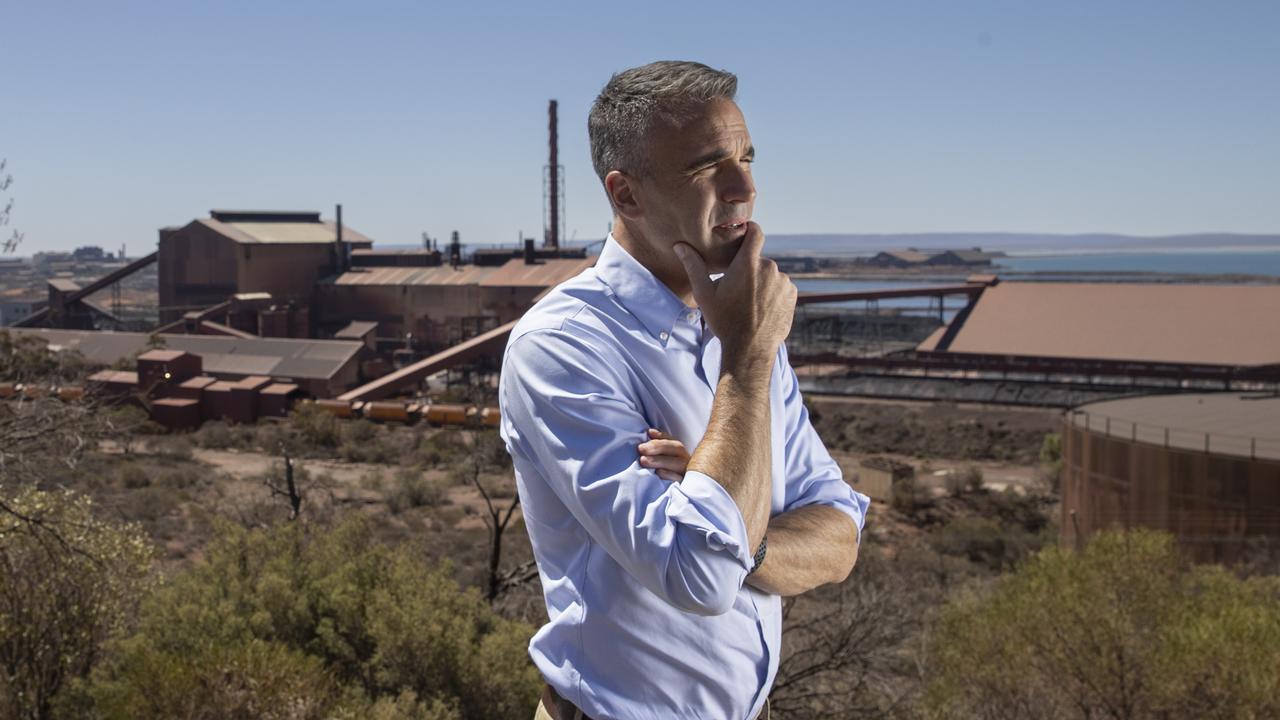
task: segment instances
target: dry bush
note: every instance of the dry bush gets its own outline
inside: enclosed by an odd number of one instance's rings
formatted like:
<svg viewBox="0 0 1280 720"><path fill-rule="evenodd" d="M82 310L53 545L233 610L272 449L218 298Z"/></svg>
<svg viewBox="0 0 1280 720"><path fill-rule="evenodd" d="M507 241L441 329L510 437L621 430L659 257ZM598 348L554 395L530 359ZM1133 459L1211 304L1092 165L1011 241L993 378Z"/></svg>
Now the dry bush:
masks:
<svg viewBox="0 0 1280 720"><path fill-rule="evenodd" d="M447 501L445 488L443 483L422 471L409 468L402 468L396 472L392 481L392 487L387 496L388 505L392 512L397 514L407 509L422 507L436 507L443 504Z"/></svg>

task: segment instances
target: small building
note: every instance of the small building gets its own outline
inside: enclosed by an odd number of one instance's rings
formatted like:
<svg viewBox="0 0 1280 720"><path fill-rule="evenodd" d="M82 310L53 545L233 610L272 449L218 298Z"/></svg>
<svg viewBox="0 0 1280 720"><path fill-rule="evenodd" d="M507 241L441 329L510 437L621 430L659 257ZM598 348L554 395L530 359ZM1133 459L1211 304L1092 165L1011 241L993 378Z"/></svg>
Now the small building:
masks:
<svg viewBox="0 0 1280 720"><path fill-rule="evenodd" d="M17 275L31 272L32 266L30 262L23 258L0 258L0 275Z"/></svg>
<svg viewBox="0 0 1280 720"><path fill-rule="evenodd" d="M149 391L166 386L176 386L201 374L202 370L202 358L192 353L174 350L157 350L146 351L137 357L137 369L139 385Z"/></svg>
<svg viewBox="0 0 1280 720"><path fill-rule="evenodd" d="M808 273L817 272L818 268L818 263L817 258L810 256L798 256L785 255L770 257L774 261L780 271L791 274L798 273Z"/></svg>
<svg viewBox="0 0 1280 720"><path fill-rule="evenodd" d="M38 294L27 290L16 289L0 296L0 326L9 326L47 307L48 303L47 296Z"/></svg>
<svg viewBox="0 0 1280 720"><path fill-rule="evenodd" d="M915 493L915 469L911 465L883 457L871 457L862 461L855 477L854 485L857 490L874 500L891 502L896 488L899 493L905 492L911 497Z"/></svg>
<svg viewBox="0 0 1280 720"><path fill-rule="evenodd" d="M990 266L994 258L1000 255L985 252L976 248L971 250L952 250L938 251L932 254L924 264L929 266L948 267L983 267Z"/></svg>
<svg viewBox="0 0 1280 720"><path fill-rule="evenodd" d="M886 251L880 252L866 261L868 265L877 267L896 268L922 267L931 258L928 254L915 250L904 250L902 251Z"/></svg>

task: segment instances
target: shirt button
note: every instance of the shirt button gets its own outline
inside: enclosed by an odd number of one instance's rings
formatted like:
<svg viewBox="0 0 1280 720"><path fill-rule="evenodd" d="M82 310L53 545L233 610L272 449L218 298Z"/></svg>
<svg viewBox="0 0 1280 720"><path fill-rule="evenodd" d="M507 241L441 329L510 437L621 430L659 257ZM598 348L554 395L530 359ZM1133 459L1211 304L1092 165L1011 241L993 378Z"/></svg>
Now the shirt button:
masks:
<svg viewBox="0 0 1280 720"><path fill-rule="evenodd" d="M664 342L668 340L670 334L666 331L662 331L659 335L660 340Z"/></svg>
<svg viewBox="0 0 1280 720"><path fill-rule="evenodd" d="M691 312L686 315L686 320L691 323L697 322L697 312Z"/></svg>

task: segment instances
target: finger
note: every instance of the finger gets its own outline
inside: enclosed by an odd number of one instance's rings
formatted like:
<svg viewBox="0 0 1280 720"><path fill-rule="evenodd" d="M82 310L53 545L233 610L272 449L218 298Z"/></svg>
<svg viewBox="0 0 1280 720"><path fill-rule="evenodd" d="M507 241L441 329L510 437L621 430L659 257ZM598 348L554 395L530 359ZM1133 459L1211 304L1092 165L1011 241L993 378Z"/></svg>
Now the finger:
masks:
<svg viewBox="0 0 1280 720"><path fill-rule="evenodd" d="M762 230L758 224L753 221L749 221L746 226L746 233L737 253L729 266L728 273L733 273L735 269L741 271L741 268L754 265L761 256L765 238Z"/></svg>
<svg viewBox="0 0 1280 720"><path fill-rule="evenodd" d="M683 479L683 475L669 470L658 470L657 475L662 479L671 482L679 482Z"/></svg>
<svg viewBox="0 0 1280 720"><path fill-rule="evenodd" d="M701 306L709 305L714 295L714 286L709 277L709 273L704 260L700 254L690 246L684 243L678 243L673 246L674 251L684 267L690 282L695 301Z"/></svg>
<svg viewBox="0 0 1280 720"><path fill-rule="evenodd" d="M671 439L671 436L667 434L660 430L654 428L650 428L647 432L649 438L657 440L666 439Z"/></svg>
<svg viewBox="0 0 1280 720"><path fill-rule="evenodd" d="M642 444L638 446L638 450L641 455L652 456L665 455L685 457L688 458L689 454L683 443L676 440L654 440Z"/></svg>
<svg viewBox="0 0 1280 720"><path fill-rule="evenodd" d="M687 462L681 458L669 456L642 456L640 459L640 466L656 470L669 470L683 473L687 467Z"/></svg>

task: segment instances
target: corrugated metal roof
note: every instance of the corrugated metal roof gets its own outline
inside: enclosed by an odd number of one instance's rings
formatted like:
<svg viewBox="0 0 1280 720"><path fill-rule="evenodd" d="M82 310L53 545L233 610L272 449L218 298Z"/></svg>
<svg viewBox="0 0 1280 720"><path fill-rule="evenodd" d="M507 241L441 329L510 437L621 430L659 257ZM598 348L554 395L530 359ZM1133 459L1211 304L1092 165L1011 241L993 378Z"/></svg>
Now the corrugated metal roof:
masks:
<svg viewBox="0 0 1280 720"><path fill-rule="evenodd" d="M338 285L371 285L388 286L411 285L478 285L482 280L501 268L466 265L456 269L449 266L427 267L379 267L349 271L337 277L333 282Z"/></svg>
<svg viewBox="0 0 1280 720"><path fill-rule="evenodd" d="M1005 282L987 288L944 351L960 353L1240 366L1280 364L1280 286L1107 283L1027 283ZM944 333L937 332L917 347L923 351L936 350Z"/></svg>
<svg viewBox="0 0 1280 720"><path fill-rule="evenodd" d="M594 263L594 258L579 259L552 259L530 265L519 259L514 259L499 267L467 265L455 269L449 266L429 267L380 267L351 270L332 280L336 285L375 285L379 286L424 285L456 286L473 285L484 287L551 287L576 275Z"/></svg>
<svg viewBox="0 0 1280 720"><path fill-rule="evenodd" d="M333 221L311 222L225 222L210 218L196 220L200 223L238 242L248 244L322 244L336 242L336 225ZM370 238L344 224L343 233L344 242L373 242Z"/></svg>
<svg viewBox="0 0 1280 720"><path fill-rule="evenodd" d="M533 264L527 264L521 259L510 260L479 283L483 287L552 287L575 276L595 263L595 257L581 259L549 259Z"/></svg>
<svg viewBox="0 0 1280 720"><path fill-rule="evenodd" d="M260 338L245 339L235 337L161 334L166 349L188 352L201 356L205 373L235 375L257 375L306 379L329 379L354 359L365 345L357 341ZM9 332L45 338L52 348L76 350L93 362L108 364L129 356L147 347L150 334L132 333L10 328Z"/></svg>

